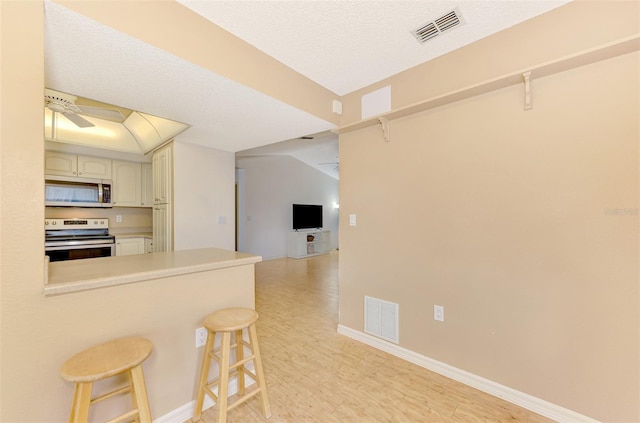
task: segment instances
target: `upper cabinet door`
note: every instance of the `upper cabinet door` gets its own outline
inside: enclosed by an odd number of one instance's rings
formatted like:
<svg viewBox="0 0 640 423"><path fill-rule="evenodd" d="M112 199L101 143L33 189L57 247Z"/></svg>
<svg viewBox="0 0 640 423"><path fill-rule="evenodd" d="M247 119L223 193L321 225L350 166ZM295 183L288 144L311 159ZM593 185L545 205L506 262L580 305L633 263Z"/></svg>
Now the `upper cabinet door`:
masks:
<svg viewBox="0 0 640 423"><path fill-rule="evenodd" d="M78 176L77 157L75 154L69 154L45 151L45 174L51 175L74 176Z"/></svg>
<svg viewBox="0 0 640 423"><path fill-rule="evenodd" d="M112 168L113 184L112 189L113 201L113 205L119 207L139 207L142 205L141 192L141 164L136 162L114 160Z"/></svg>
<svg viewBox="0 0 640 423"><path fill-rule="evenodd" d="M171 202L173 181L172 162L172 145L167 146L154 152L152 162L154 204L168 204Z"/></svg>
<svg viewBox="0 0 640 423"><path fill-rule="evenodd" d="M153 190L153 184L152 163L142 163L141 168L142 184L141 188L142 202L142 206L152 207L154 203Z"/></svg>
<svg viewBox="0 0 640 423"><path fill-rule="evenodd" d="M112 175L112 160L103 158L87 156L80 156L72 154L45 151L45 174L52 175L73 176L77 177L103 179L111 179Z"/></svg>
<svg viewBox="0 0 640 423"><path fill-rule="evenodd" d="M77 166L78 172L78 176L87 178L112 179L112 161L109 159L87 156L78 156L78 162Z"/></svg>

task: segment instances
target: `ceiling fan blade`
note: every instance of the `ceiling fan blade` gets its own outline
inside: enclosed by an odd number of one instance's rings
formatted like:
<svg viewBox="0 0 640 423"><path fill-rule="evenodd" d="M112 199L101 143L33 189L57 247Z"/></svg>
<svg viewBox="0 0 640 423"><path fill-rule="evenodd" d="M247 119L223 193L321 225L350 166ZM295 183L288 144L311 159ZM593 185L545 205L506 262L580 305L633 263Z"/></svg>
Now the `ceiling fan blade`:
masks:
<svg viewBox="0 0 640 423"><path fill-rule="evenodd" d="M80 105L76 105L80 110L81 113L100 118L121 122L124 120L124 116L122 114L119 110L102 108L89 106Z"/></svg>
<svg viewBox="0 0 640 423"><path fill-rule="evenodd" d="M64 116L76 125L81 128L84 128L96 126L94 124L80 116L77 115L73 113L63 113Z"/></svg>

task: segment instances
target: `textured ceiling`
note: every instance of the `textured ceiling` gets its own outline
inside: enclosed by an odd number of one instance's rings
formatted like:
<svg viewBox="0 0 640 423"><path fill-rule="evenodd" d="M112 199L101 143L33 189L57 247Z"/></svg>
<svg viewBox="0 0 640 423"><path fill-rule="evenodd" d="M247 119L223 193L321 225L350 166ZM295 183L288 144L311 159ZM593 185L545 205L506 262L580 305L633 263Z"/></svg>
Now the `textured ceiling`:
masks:
<svg viewBox="0 0 640 423"><path fill-rule="evenodd" d="M298 138L251 149L239 152L235 155L239 157L281 155L289 155L309 165L334 178L339 180L339 165L337 136L329 131L311 135L310 139L304 139Z"/></svg>
<svg viewBox="0 0 640 423"><path fill-rule="evenodd" d="M227 0L206 1L200 0L177 0L182 4L321 85L340 95L344 95L427 61L564 4L568 0L481 0L463 1L441 0L329 0L249 1ZM452 10L457 7L467 22L423 44L418 43L410 32Z"/></svg>
<svg viewBox="0 0 640 423"><path fill-rule="evenodd" d="M318 0L266 1L219 0L211 1L177 0L182 4L302 74L340 95L348 93L446 53L568 2L564 0L475 0L471 1L425 0L412 1L394 0L322 1ZM83 16L49 0L45 0L45 86L71 94L186 123L192 127L178 137L178 142L187 142L232 152L236 152L333 129L334 125L303 111L218 75ZM455 8L459 9L466 23L420 45L409 32ZM309 150L298 157L324 172L327 166L317 164L334 161L337 154L337 137L333 139L333 150L328 149L326 136L320 138L316 156L310 158ZM288 142L290 153L299 145L307 149L314 141L304 143Z"/></svg>
<svg viewBox="0 0 640 423"><path fill-rule="evenodd" d="M45 86L67 93L190 124L191 128L179 136L180 140L232 152L296 137L305 134L331 129L334 125L305 112L220 76L159 49L100 24L48 0L45 4Z"/></svg>

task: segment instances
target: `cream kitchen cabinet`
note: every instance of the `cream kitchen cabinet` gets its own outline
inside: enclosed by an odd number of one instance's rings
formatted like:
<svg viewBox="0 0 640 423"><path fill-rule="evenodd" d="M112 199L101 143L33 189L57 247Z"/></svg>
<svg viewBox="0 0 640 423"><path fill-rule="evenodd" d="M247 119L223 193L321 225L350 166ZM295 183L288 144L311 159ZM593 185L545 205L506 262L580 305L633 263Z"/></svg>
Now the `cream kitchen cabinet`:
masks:
<svg viewBox="0 0 640 423"><path fill-rule="evenodd" d="M154 204L170 204L172 197L173 175L173 165L172 152L173 148L172 144L170 144L154 152L152 162L153 188Z"/></svg>
<svg viewBox="0 0 640 423"><path fill-rule="evenodd" d="M116 207L152 207L153 203L153 194L152 190L153 186L152 169L151 163L144 163L114 160L113 161L112 171L113 175L113 205Z"/></svg>
<svg viewBox="0 0 640 423"><path fill-rule="evenodd" d="M152 163L141 163L141 173L142 179L141 184L142 206L148 207L152 207L154 203L153 190L153 182Z"/></svg>
<svg viewBox="0 0 640 423"><path fill-rule="evenodd" d="M153 206L153 252L168 252L173 251L173 227L172 206L169 204L161 204Z"/></svg>
<svg viewBox="0 0 640 423"><path fill-rule="evenodd" d="M152 161L153 189L154 204L153 209L153 246L154 252L166 252L173 251L173 207L172 200L173 178L173 144L168 145L154 152Z"/></svg>
<svg viewBox="0 0 640 423"><path fill-rule="evenodd" d="M126 238L122 238L116 237L116 256L120 256L140 254L145 254L145 239L142 237Z"/></svg>
<svg viewBox="0 0 640 423"><path fill-rule="evenodd" d="M85 178L108 179L112 179L112 160L99 157L86 156L47 151L45 153L45 175L52 175L72 176Z"/></svg>
<svg viewBox="0 0 640 423"><path fill-rule="evenodd" d="M113 160L112 171L113 176L112 195L113 206L120 207L138 207L142 206L142 198L141 193L142 187L141 174L141 163L117 160Z"/></svg>

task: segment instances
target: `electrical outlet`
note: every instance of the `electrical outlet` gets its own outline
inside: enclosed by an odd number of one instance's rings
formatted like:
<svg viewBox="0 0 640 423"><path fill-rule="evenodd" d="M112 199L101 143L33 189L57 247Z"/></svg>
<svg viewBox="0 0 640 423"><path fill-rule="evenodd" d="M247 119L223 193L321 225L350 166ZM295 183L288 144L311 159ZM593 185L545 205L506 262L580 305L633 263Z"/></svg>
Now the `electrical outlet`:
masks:
<svg viewBox="0 0 640 423"><path fill-rule="evenodd" d="M434 305L434 320L443 322L444 320L444 306Z"/></svg>
<svg viewBox="0 0 640 423"><path fill-rule="evenodd" d="M207 329L203 327L201 327L196 329L195 336L195 347L198 348L203 346L206 344L208 333Z"/></svg>
<svg viewBox="0 0 640 423"><path fill-rule="evenodd" d="M118 223L122 223L122 215L116 215L116 222Z"/></svg>

